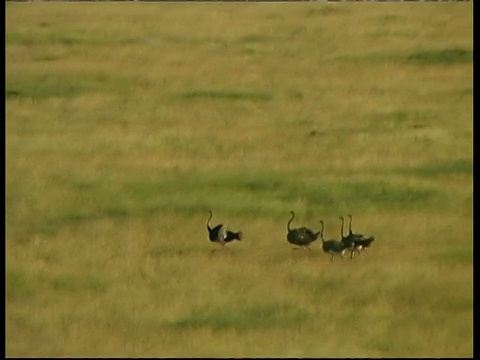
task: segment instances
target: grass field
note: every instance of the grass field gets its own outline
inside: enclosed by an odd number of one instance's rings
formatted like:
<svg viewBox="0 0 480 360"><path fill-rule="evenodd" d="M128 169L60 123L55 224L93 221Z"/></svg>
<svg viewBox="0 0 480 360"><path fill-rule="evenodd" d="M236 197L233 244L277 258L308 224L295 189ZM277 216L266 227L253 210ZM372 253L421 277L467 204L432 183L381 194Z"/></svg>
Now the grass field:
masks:
<svg viewBox="0 0 480 360"><path fill-rule="evenodd" d="M473 357L473 110L473 3L169 3L33 3L6 3L6 356L17 357ZM376 236L372 248L359 258L330 260L317 241L307 250L293 250L285 238L290 209L298 215L292 225L319 228L318 220L325 220L325 238L340 238L340 215L353 214L353 231ZM209 242L206 227L209 208L214 211L213 224L221 222L244 233L244 240L230 244L230 250L211 252L221 246Z"/></svg>

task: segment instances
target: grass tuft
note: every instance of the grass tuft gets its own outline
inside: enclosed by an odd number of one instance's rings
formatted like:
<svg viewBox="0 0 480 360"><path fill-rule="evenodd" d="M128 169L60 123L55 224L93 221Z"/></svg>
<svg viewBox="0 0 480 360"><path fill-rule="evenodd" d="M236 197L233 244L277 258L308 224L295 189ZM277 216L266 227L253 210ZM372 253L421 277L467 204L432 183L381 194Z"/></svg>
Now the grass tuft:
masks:
<svg viewBox="0 0 480 360"><path fill-rule="evenodd" d="M450 64L471 62L473 59L473 51L468 49L456 48L448 48L450 49L434 50L429 50L419 51L411 54L406 57L407 61L412 63L424 65L437 64Z"/></svg>

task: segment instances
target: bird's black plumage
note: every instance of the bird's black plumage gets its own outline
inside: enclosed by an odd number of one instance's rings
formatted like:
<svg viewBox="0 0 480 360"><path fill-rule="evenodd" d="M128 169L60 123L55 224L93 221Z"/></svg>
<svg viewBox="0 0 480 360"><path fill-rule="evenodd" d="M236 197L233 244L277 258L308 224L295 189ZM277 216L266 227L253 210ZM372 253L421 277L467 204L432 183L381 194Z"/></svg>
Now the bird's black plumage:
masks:
<svg viewBox="0 0 480 360"><path fill-rule="evenodd" d="M241 231L235 232L231 231L227 229L226 231L226 235L224 239L224 240L226 243L230 242L234 240L242 240L243 236L243 234Z"/></svg>
<svg viewBox="0 0 480 360"><path fill-rule="evenodd" d="M308 228L304 227L297 228L291 229L290 225L293 220L295 216L295 212L291 211L291 217L287 224L287 241L293 245L299 246L303 248L307 248L312 242L318 239L320 232L315 232Z"/></svg>
<svg viewBox="0 0 480 360"><path fill-rule="evenodd" d="M228 243L234 240L242 240L243 236L242 231L235 232L228 229L222 224L217 225L212 228L210 225L210 221L213 216L212 210L209 210L209 216L207 222L207 229L209 233L209 239L211 242L215 242L219 243L224 246Z"/></svg>
<svg viewBox="0 0 480 360"><path fill-rule="evenodd" d="M323 220L321 220L322 228L320 235L322 242L322 250L326 253L331 254L331 260L333 260L339 255L343 258L344 253L347 249L347 245L341 241L335 240L334 239L328 240L324 240L323 233L324 225Z"/></svg>
<svg viewBox="0 0 480 360"><path fill-rule="evenodd" d="M341 231L342 241L347 247L351 254L350 258L353 258L355 253L361 254L360 252L370 247L375 238L374 236L370 236L361 234L357 234L353 233L351 228L352 220L352 214L347 214L350 220L349 225L349 231L346 237L343 236L343 232L344 218L340 217L342 221L342 226Z"/></svg>

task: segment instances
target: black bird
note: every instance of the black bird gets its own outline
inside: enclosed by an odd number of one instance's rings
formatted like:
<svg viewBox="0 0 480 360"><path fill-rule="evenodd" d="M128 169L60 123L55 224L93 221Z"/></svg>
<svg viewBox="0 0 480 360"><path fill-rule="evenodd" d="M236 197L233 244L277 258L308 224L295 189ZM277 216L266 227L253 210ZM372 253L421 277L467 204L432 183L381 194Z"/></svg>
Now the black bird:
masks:
<svg viewBox="0 0 480 360"><path fill-rule="evenodd" d="M291 217L287 224L287 241L293 245L299 246L304 249L308 248L310 250L309 245L318 238L320 232L315 232L310 229L303 227L292 229L291 230L290 225L294 218L296 214L292 211L290 211Z"/></svg>
<svg viewBox="0 0 480 360"><path fill-rule="evenodd" d="M334 240L335 239L329 240L324 240L323 234L324 224L322 219L320 222L322 225L322 229L320 235L322 242L322 248L325 253L328 253L332 255L331 260L332 261L333 260L339 255L343 258L344 254L347 249L346 245L342 241Z"/></svg>
<svg viewBox="0 0 480 360"><path fill-rule="evenodd" d="M224 246L229 242L236 240L242 240L243 236L241 231L236 232L228 230L227 227L222 224L219 224L212 228L210 225L210 221L213 216L213 212L209 209L209 217L207 221L207 227L209 234L209 240L212 242L216 242Z"/></svg>
<svg viewBox="0 0 480 360"><path fill-rule="evenodd" d="M341 231L342 235L342 241L348 246L348 250L351 251L351 260L356 252L360 255L360 252L368 248L375 239L375 236L369 236L361 234L356 234L352 232L351 228L352 218L352 214L347 214L350 220L349 225L349 232L347 236L343 238L343 221L344 221L343 217L339 217L342 219L342 227Z"/></svg>
<svg viewBox="0 0 480 360"><path fill-rule="evenodd" d="M344 217L342 216L338 217L340 218L342 222L341 225L341 229L340 233L341 237L341 241L345 246L347 250L354 251L355 247L354 238L352 237L346 236L348 237L344 237L343 233L344 225Z"/></svg>
<svg viewBox="0 0 480 360"><path fill-rule="evenodd" d="M352 215L348 213L347 217L348 216L350 220L349 225L349 235L347 236L351 236L354 237L355 245L357 249L359 254L361 253L359 252L365 250L370 247L372 243L375 239L375 236L372 236L360 234L356 234L352 233L351 227L352 221Z"/></svg>

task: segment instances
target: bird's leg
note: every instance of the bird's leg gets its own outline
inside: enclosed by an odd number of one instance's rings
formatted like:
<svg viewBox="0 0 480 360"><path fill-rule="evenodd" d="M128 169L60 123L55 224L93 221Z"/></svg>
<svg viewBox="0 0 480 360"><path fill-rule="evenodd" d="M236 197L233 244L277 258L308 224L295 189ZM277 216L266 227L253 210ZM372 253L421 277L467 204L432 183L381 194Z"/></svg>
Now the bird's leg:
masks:
<svg viewBox="0 0 480 360"><path fill-rule="evenodd" d="M222 242L218 242L222 247L220 248L214 249L213 248L212 253L217 251L220 250L224 249L231 250L225 245L226 244Z"/></svg>

